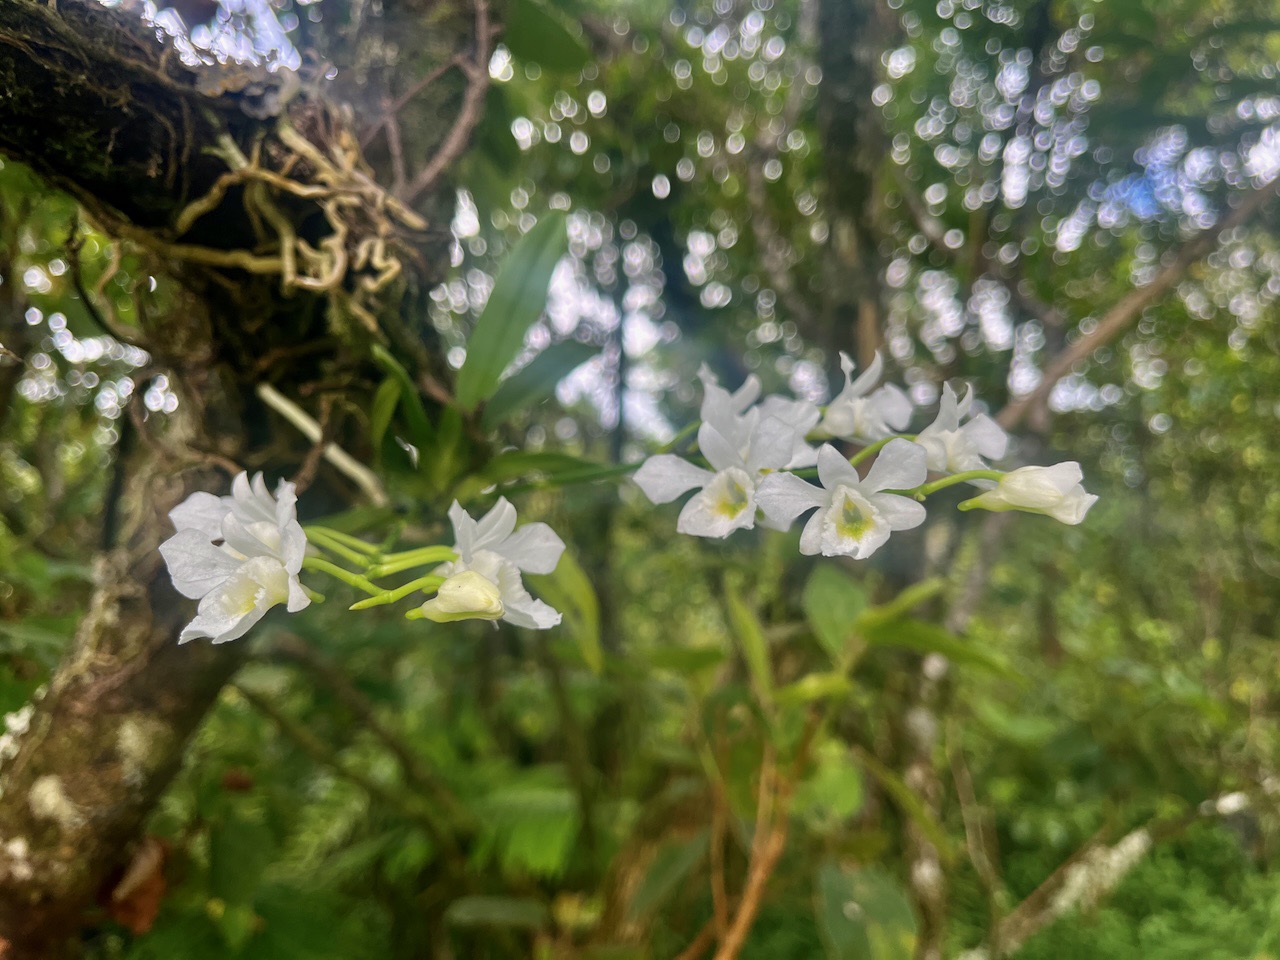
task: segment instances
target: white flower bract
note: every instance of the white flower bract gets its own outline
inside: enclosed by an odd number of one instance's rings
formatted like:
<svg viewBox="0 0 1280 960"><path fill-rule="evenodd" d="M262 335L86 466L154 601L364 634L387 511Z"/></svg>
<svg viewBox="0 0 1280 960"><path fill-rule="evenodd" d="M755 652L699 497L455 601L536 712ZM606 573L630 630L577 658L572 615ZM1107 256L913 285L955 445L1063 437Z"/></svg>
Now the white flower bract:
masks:
<svg viewBox="0 0 1280 960"><path fill-rule="evenodd" d="M241 637L274 606L283 603L290 612L300 611L311 602L298 578L306 548L306 536L296 518L296 494L294 484L281 480L273 497L259 472L251 482L243 471L234 479L231 495L219 497L205 492L195 492L169 513L178 532L159 546L176 589L184 596L200 600L196 617L180 632L179 643L206 637L218 644Z"/></svg>
<svg viewBox="0 0 1280 960"><path fill-rule="evenodd" d="M884 446L865 478L860 478L855 467L830 444L820 447L817 463L821 489L790 473L771 474L761 482L757 497L761 509L776 524L785 529L802 513L818 508L801 532L800 551L804 555L849 556L859 560L870 556L889 539L892 532L916 527L925 520L925 508L913 499L884 491L909 489L921 485L927 477L924 449L904 439L894 439Z"/></svg>
<svg viewBox="0 0 1280 960"><path fill-rule="evenodd" d="M1082 485L1083 474L1079 464L1073 460L1049 466L1030 466L1017 469L1003 475L995 486L976 497L961 504L961 509L983 509L996 512L1016 510L1047 515L1067 525L1080 524L1098 496L1087 493Z"/></svg>
<svg viewBox="0 0 1280 960"><path fill-rule="evenodd" d="M532 597L522 584L521 571L542 574L553 573L565 548L563 542L546 523L530 523L516 530L517 514L513 505L503 497L477 522L455 500L449 511L458 559L442 565L434 571L447 579L434 599L426 602L420 609L428 619L500 619L520 627L547 629L561 623L562 615L547 604ZM488 589L474 578L462 576L469 572L489 583Z"/></svg>
<svg viewBox="0 0 1280 960"><path fill-rule="evenodd" d="M864 442L874 442L903 431L911 418L912 403L905 393L895 385L887 384L875 389L883 370L883 361L878 351L871 363L863 373L854 380L855 363L849 356L842 352L840 356L846 385L828 406L819 428L830 436Z"/></svg>
<svg viewBox="0 0 1280 960"><path fill-rule="evenodd" d="M937 472L960 472L988 468L988 460L1001 460L1005 455L1009 439L1004 430L987 415L980 414L962 423L972 407L974 396L971 386L962 398L958 398L950 385L944 385L938 413L933 423L923 429L916 438L916 442L926 449L928 469Z"/></svg>

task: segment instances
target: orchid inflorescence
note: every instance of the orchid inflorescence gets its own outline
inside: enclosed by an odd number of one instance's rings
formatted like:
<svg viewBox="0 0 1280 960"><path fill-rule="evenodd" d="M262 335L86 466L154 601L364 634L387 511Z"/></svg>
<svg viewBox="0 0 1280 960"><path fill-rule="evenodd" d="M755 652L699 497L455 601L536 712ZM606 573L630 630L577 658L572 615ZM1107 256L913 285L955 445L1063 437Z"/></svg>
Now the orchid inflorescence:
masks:
<svg viewBox="0 0 1280 960"><path fill-rule="evenodd" d="M956 484L971 484L980 491L958 508L1042 513L1067 524L1079 524L1097 498L1084 491L1078 462L1000 471L990 465L1006 456L1009 437L989 416L975 412L971 388L961 397L945 385L935 420L915 434L904 433L914 409L905 392L893 385L879 385L883 365L880 356L856 379L852 360L841 354L846 385L824 410L806 401L774 395L760 399L761 385L753 375L734 393L723 388L705 366L698 372L705 389L697 430L698 462L666 452L640 463L634 481L651 501L661 505L696 490L679 513L678 532L717 539L757 524L782 531L812 510L798 541L801 554L868 558L896 532L919 526L926 518L925 498ZM196 491L169 513L177 532L159 547L177 591L200 602L195 618L180 632L180 642L203 637L218 643L240 638L275 605L296 613L323 597L300 582L303 570L327 574L369 595L351 606L354 611L393 603L422 592L429 597L405 616L445 623L466 619L501 620L524 628L547 629L561 623L561 614L527 592L521 573L553 573L566 546L545 522L517 526L516 508L503 497L478 521L455 501L448 512L454 535L454 546L435 545L393 552L327 526L299 524L295 485L282 480L272 495L262 475L239 474L227 496ZM374 581L416 569L421 574L395 588ZM810 440L849 440L862 448L848 457L829 441L816 446Z"/></svg>
<svg viewBox="0 0 1280 960"><path fill-rule="evenodd" d="M990 467L1007 454L1008 434L986 414L975 412L972 388L961 397L945 385L936 419L917 434L904 433L912 415L912 403L898 386L878 385L884 367L879 355L856 380L852 359L841 354L846 385L824 411L809 402L770 395L757 403L762 387L753 375L733 394L722 388L705 365L699 374L705 389L696 443L706 467L667 452L647 459L636 473L635 481L652 502L662 505L696 489L680 512L676 530L693 536L723 538L735 531L760 525L786 531L799 516L814 510L800 537L801 554L868 558L897 531L918 527L926 517L924 498L949 486L967 482L983 492L959 504L959 509L1016 510L1045 514L1067 524L1079 524L1097 497L1085 492L1078 462L1026 467L1007 472ZM828 441L815 449L809 438L852 441L863 447L849 458ZM820 487L803 478L815 464ZM864 476L857 465L875 457Z"/></svg>
<svg viewBox="0 0 1280 960"><path fill-rule="evenodd" d="M529 523L516 530L516 510L504 497L477 522L455 500L449 512L455 539L453 547L431 546L391 553L348 534L318 525L303 527L297 520L295 485L282 479L272 496L260 472L250 481L245 472L235 478L230 495L220 497L196 491L169 513L178 533L159 546L176 589L185 596L200 600L196 616L180 634L179 642L208 637L216 644L240 638L276 604L294 613L323 598L298 580L303 569L328 574L370 595L350 608L356 610L393 603L419 592L435 595L405 615L409 618L448 622L464 619L503 620L518 626L546 629L558 624L562 616L548 605L531 597L523 584L520 572L551 573L565 548L560 538L544 523ZM395 588L380 587L373 580L427 566L431 571ZM338 564L330 555L361 568L359 573Z"/></svg>

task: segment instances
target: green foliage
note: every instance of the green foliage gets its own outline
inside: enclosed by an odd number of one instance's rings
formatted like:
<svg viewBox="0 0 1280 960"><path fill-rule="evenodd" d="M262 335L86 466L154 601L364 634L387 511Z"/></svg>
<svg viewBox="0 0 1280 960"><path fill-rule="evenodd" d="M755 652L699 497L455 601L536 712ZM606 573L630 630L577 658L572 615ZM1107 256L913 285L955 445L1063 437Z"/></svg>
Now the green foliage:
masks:
<svg viewBox="0 0 1280 960"><path fill-rule="evenodd" d="M488 300L468 340L468 353L456 379L455 400L460 410L469 411L495 394L502 374L523 346L526 332L542 313L552 273L567 249L565 218L562 214L550 212L512 249L495 281ZM531 0L525 0L523 6L533 7Z"/></svg>

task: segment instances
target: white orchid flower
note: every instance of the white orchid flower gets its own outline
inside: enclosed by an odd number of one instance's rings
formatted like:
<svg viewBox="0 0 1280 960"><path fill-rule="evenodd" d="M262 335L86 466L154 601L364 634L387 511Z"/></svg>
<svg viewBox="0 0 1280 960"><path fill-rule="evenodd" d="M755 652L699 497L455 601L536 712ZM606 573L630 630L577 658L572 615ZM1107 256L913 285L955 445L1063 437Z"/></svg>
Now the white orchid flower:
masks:
<svg viewBox="0 0 1280 960"><path fill-rule="evenodd" d="M232 495L219 497L203 492L194 493L169 513L178 532L159 546L176 589L186 597L200 600L196 617L180 632L179 643L206 637L217 643L239 639L276 604L285 604L289 612L299 612L311 602L298 578L306 548L306 537L296 517L296 494L294 484L281 480L274 498L268 491L260 472L251 483L244 472L234 479Z"/></svg>
<svg viewBox="0 0 1280 960"><path fill-rule="evenodd" d="M1081 483L1083 475L1079 463L1071 461L1048 466L1030 466L1017 469L1003 475L996 485L977 497L960 504L960 509L983 509L996 512L1012 510L1043 514L1069 525L1079 524L1099 497L1087 493Z"/></svg>
<svg viewBox="0 0 1280 960"><path fill-rule="evenodd" d="M815 404L804 400L787 398L775 394L765 398L758 407L762 420L773 419L787 425L792 430L791 458L783 465L788 469L811 467L817 463L817 448L805 441L806 435L816 427L823 414Z"/></svg>
<svg viewBox="0 0 1280 960"><path fill-rule="evenodd" d="M913 499L884 491L910 489L923 484L927 476L926 455L922 447L903 439L894 439L884 446L864 480L855 469L832 445L824 444L819 450L817 463L821 489L790 473L773 473L762 481L757 496L760 507L771 520L785 529L802 513L818 508L801 533L800 550L804 555L848 556L861 560L870 556L889 539L892 532L914 528L925 520L925 508Z"/></svg>
<svg viewBox="0 0 1280 960"><path fill-rule="evenodd" d="M748 442L751 432L758 422L760 415L753 407L761 394L761 383L755 375L749 375L738 389L731 393L720 384L713 371L704 363L699 367L698 376L704 387L704 396L700 411L701 421L712 425L718 433L736 447L743 448Z"/></svg>
<svg viewBox="0 0 1280 960"><path fill-rule="evenodd" d="M963 398L958 399L950 385L944 385L938 413L933 423L923 429L915 441L926 449L928 466L931 471L955 473L988 468L988 460L1000 460L1005 456L1009 438L1005 431L987 415L980 414L963 423L973 404L973 389L969 388Z"/></svg>
<svg viewBox="0 0 1280 960"><path fill-rule="evenodd" d="M667 503L694 489L700 491L682 508L677 525L678 532L694 536L725 538L736 529L753 529L756 517L756 489L765 475L784 466L792 456L794 428L779 420L771 418L757 421L748 439L745 451L725 437L708 421L699 427L698 446L713 469L708 470L676 456L664 454L649 458L636 473L635 482L654 504Z"/></svg>
<svg viewBox="0 0 1280 960"><path fill-rule="evenodd" d="M865 372L853 379L854 362L848 355L841 352L841 366L845 376L845 386L829 405L820 426L825 433L838 438L868 442L877 441L901 432L906 428L912 414L912 403L905 393L895 385L887 384L875 389L883 370L883 361L878 351Z"/></svg>
<svg viewBox="0 0 1280 960"><path fill-rule="evenodd" d="M822 414L816 406L807 401L772 394L756 404L762 388L757 377L749 375L738 390L731 393L721 386L711 369L704 363L697 373L704 386L704 398L700 412L701 422L708 423L746 457L753 432L762 421L773 418L793 429L792 456L785 466L791 468L812 466L816 461L816 448L805 442L805 437L816 425Z"/></svg>
<svg viewBox="0 0 1280 960"><path fill-rule="evenodd" d="M553 573L565 548L563 542L546 523L530 523L516 530L517 514L513 505L503 497L477 522L455 500L449 511L458 559L439 566L435 572L446 579L434 598L421 606L423 616L437 621L473 618L503 620L517 626L545 630L560 623L562 616L547 604L532 597L522 584L521 571L540 574Z"/></svg>

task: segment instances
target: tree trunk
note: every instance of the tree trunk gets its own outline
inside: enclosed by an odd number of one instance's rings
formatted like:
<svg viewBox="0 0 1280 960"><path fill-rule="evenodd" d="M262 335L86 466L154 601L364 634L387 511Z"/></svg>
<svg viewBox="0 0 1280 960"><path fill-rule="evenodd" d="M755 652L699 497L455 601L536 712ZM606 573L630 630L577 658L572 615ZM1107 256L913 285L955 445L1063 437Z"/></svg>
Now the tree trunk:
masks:
<svg viewBox="0 0 1280 960"><path fill-rule="evenodd" d="M120 465L109 549L96 560L94 595L71 648L24 724L0 742L0 944L12 958L73 957L79 930L94 919L94 904L107 902L151 809L181 764L185 744L240 661L244 645L175 644L194 606L174 593L155 547L173 532L165 514L191 490L224 490L236 463L252 463L277 476L298 463L296 436L281 444L253 399L252 383L265 376L284 394L332 367L359 371L373 342L390 343L416 376L440 362L421 335L422 297L446 270L451 196L444 176L478 120L492 35L485 2L389 0L382 5L325 5L326 34L315 28L305 39L351 88L254 66L187 66L128 3L110 10L91 0L0 0L0 151L76 197L100 226L134 243L182 285L174 308L141 324L154 368L168 369L182 404L172 417L151 419ZM414 124L409 131L379 116L392 105ZM298 345L323 339L332 349L299 356ZM404 55L378 39L393 32ZM338 96L362 100L353 111Z"/></svg>

